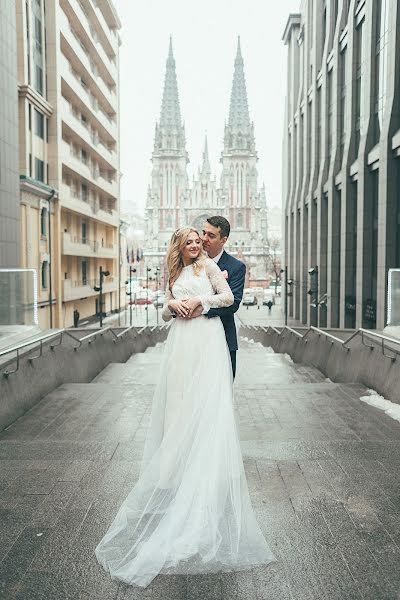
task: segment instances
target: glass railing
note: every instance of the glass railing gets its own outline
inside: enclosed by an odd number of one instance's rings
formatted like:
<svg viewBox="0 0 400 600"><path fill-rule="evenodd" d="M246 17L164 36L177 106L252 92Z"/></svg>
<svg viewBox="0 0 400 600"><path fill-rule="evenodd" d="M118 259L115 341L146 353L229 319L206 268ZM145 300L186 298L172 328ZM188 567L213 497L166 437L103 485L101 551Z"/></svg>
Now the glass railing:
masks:
<svg viewBox="0 0 400 600"><path fill-rule="evenodd" d="M388 299L387 326L400 326L400 269L389 269L388 278Z"/></svg>
<svg viewBox="0 0 400 600"><path fill-rule="evenodd" d="M0 269L0 348L13 345L39 331L38 318L38 297L37 274L35 269L3 269Z"/></svg>

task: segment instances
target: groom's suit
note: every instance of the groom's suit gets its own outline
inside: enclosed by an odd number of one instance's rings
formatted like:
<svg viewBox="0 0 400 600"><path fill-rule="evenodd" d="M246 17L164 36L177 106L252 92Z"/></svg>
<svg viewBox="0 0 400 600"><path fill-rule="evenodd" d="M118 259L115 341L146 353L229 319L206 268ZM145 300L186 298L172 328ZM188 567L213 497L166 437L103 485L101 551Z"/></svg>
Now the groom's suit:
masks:
<svg viewBox="0 0 400 600"><path fill-rule="evenodd" d="M221 271L226 271L228 275L227 280L234 297L234 301L232 305L228 307L218 308L211 308L205 315L207 318L220 317L224 328L227 342L230 351L232 364L233 374L235 377L236 367L236 352L238 348L236 327L235 325L234 314L238 309L242 299L245 280L246 267L244 263L224 251L223 252L217 264Z"/></svg>

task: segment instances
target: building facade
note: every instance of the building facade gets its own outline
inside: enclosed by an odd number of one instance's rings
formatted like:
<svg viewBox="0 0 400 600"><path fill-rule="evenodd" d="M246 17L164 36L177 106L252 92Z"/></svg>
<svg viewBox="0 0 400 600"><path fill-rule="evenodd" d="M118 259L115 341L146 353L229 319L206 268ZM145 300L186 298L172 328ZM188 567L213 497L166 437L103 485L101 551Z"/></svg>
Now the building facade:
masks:
<svg viewBox="0 0 400 600"><path fill-rule="evenodd" d="M231 233L227 250L247 263L248 284L265 283L268 250L267 235L267 213L265 187L258 188L257 157L253 124L250 120L243 61L239 39L235 62L229 116L224 133L224 145L220 160L222 168L219 186L211 171L207 143L205 138L202 164L190 185L187 170L189 159L186 147L185 131L181 116L175 64L171 41L167 61L160 119L156 126L152 162L151 182L146 203L146 235L147 243L144 254L151 266L161 265L164 259L167 245L174 230L184 225L190 225L200 229L208 216L217 214L225 216L231 222Z"/></svg>
<svg viewBox="0 0 400 600"><path fill-rule="evenodd" d="M0 268L11 268L19 267L20 258L19 237L20 217L19 194L18 147L17 73L16 15L13 2L1 2L0 7L0 38L1 42L0 63L0 91L1 95L0 108Z"/></svg>
<svg viewBox="0 0 400 600"><path fill-rule="evenodd" d="M400 266L400 8L398 0L303 0L299 14L290 15L283 37L288 49L287 92L285 119L283 187L284 237L284 260L287 267L290 292L288 300L289 315L307 324L345 328L361 327L383 329L387 314L387 269Z"/></svg>
<svg viewBox="0 0 400 600"><path fill-rule="evenodd" d="M93 318L100 312L99 295L93 288L98 283L100 266L111 274L104 279L104 313L116 310L119 304L119 175L119 33L120 23L111 0L50 0L16 0L18 52L19 134L21 191L21 260L23 266L38 268L39 320L42 327L65 327L73 325L73 311L78 310L81 320Z"/></svg>

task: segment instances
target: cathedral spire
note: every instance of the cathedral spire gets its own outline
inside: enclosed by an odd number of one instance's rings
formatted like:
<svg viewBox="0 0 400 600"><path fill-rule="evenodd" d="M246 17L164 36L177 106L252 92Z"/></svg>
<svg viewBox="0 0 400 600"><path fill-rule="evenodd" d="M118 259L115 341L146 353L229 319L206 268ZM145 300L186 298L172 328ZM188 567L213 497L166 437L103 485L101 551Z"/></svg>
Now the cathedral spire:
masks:
<svg viewBox="0 0 400 600"><path fill-rule="evenodd" d="M246 85L244 71L244 65L241 51L240 36L238 38L237 52L235 60L234 72L230 103L230 108L228 124L228 128L241 129L248 128L250 125L250 121L248 105Z"/></svg>
<svg viewBox="0 0 400 600"><path fill-rule="evenodd" d="M161 110L160 121L160 126L162 129L176 132L180 129L182 125L178 89L174 56L173 54L172 37L170 37L169 50L167 61Z"/></svg>
<svg viewBox="0 0 400 600"><path fill-rule="evenodd" d="M204 150L203 153L203 161L202 165L201 174L204 177L208 178L211 174L211 169L209 159L207 133L205 136Z"/></svg>

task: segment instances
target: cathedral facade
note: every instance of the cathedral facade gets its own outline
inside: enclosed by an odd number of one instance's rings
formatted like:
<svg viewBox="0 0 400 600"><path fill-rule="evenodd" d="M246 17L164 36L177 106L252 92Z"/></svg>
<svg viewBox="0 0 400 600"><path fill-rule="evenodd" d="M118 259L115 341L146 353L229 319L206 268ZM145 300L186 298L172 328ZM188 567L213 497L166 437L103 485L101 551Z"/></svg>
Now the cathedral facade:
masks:
<svg viewBox="0 0 400 600"><path fill-rule="evenodd" d="M257 155L255 145L254 124L250 121L243 61L239 38L235 63L229 114L224 133L224 144L220 160L222 169L219 186L211 171L207 143L205 138L202 164L192 182L188 180L187 167L189 160L186 148L185 131L181 116L174 56L171 41L167 60L160 120L156 125L152 161L151 181L148 191L145 216L146 230L146 244L143 254L149 267L162 266L169 240L174 230L185 225L193 226L201 231L202 226L207 217L218 214L226 217L231 225L231 233L226 247L227 251L247 264L247 285L264 285L268 259L267 213L265 187L258 188Z"/></svg>

